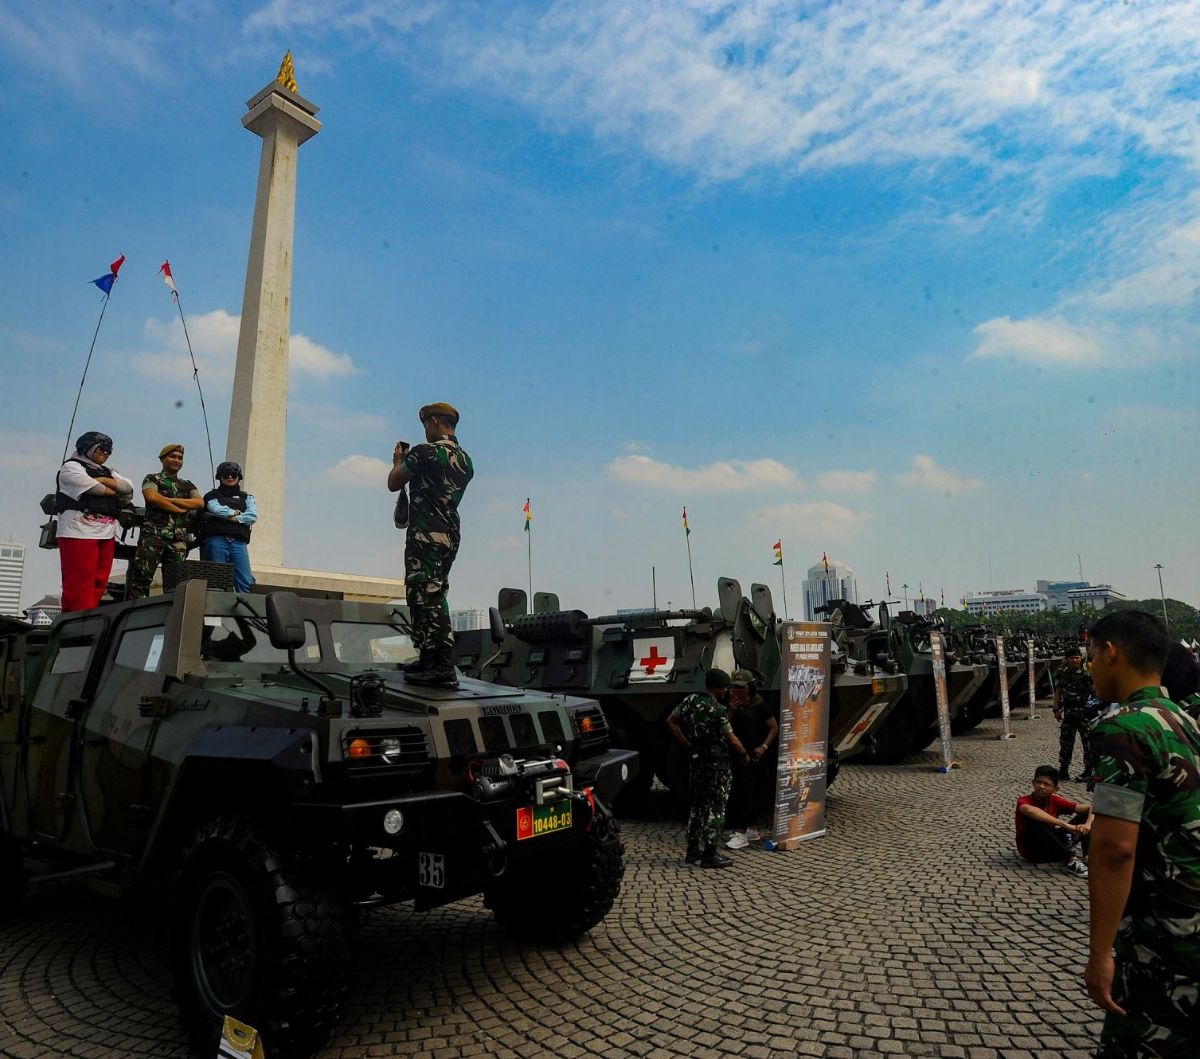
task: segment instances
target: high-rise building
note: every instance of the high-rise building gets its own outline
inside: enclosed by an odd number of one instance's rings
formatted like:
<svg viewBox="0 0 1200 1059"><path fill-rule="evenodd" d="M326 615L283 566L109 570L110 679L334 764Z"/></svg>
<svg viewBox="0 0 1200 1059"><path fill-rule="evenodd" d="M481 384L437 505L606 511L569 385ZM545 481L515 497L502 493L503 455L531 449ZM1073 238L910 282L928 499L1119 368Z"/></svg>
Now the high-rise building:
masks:
<svg viewBox="0 0 1200 1059"><path fill-rule="evenodd" d="M450 616L452 629L456 631L469 631L488 628L490 623L488 610L478 609L451 610Z"/></svg>
<svg viewBox="0 0 1200 1059"><path fill-rule="evenodd" d="M25 545L9 541L0 543L0 615L21 618L22 610L20 605L23 581L23 572L25 557Z"/></svg>
<svg viewBox="0 0 1200 1059"><path fill-rule="evenodd" d="M822 620L824 615L816 613L816 608L824 605L834 599L845 599L854 603L858 602L857 586L852 569L843 563L830 559L827 563L823 559L808 569L806 578L803 583L805 620Z"/></svg>

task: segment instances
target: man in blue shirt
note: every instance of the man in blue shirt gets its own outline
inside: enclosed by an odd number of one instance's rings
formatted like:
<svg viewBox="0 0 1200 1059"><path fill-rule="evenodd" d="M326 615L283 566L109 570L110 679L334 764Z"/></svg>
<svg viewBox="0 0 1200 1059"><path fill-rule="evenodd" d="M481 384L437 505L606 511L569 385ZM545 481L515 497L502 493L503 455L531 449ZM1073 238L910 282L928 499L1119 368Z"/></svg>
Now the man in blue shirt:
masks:
<svg viewBox="0 0 1200 1059"><path fill-rule="evenodd" d="M216 476L219 485L204 496L205 517L202 521L200 546L202 560L231 564L234 568L235 590L240 593L248 592L254 583L248 552L251 529L258 518L254 496L243 491L241 484L243 476L239 464L227 460L217 467Z"/></svg>

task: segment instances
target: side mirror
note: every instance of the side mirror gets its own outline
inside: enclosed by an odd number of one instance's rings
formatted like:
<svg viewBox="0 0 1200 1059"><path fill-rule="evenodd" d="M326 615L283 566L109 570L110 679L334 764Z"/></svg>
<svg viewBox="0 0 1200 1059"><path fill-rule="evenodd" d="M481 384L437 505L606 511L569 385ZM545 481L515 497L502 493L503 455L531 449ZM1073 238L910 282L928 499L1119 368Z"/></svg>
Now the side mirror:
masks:
<svg viewBox="0 0 1200 1059"><path fill-rule="evenodd" d="M492 642L498 646L503 642L507 633L506 626L498 608L494 607L489 609L490 635Z"/></svg>
<svg viewBox="0 0 1200 1059"><path fill-rule="evenodd" d="M299 598L294 592L278 591L266 594L266 615L270 644L277 649L294 650L304 646L306 638L303 616Z"/></svg>

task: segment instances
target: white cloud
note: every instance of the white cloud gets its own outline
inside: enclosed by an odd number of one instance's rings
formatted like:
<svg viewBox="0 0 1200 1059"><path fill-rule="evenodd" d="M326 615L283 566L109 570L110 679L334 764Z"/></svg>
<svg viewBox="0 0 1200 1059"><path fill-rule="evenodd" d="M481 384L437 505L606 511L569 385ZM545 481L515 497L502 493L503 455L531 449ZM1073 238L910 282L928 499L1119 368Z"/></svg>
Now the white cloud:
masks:
<svg viewBox="0 0 1200 1059"><path fill-rule="evenodd" d="M231 388L235 364L240 318L221 308L187 317L187 331L200 375L201 385L225 392ZM146 377L184 384L192 381L192 368L183 327L178 319L161 320L151 317L146 320L143 330L146 341L158 348L134 354L132 360L135 370ZM337 353L301 334L292 334L290 341L290 374L308 376L323 381L356 373L357 369L349 355Z"/></svg>
<svg viewBox="0 0 1200 1059"><path fill-rule="evenodd" d="M817 475L817 483L822 489L833 492L865 492L870 490L875 484L877 476L875 471L833 470Z"/></svg>
<svg viewBox="0 0 1200 1059"><path fill-rule="evenodd" d="M357 488L381 490L385 488L388 474L393 464L381 459L360 454L351 454L323 472L325 477L337 483Z"/></svg>
<svg viewBox="0 0 1200 1059"><path fill-rule="evenodd" d="M974 329L980 339L979 344L967 360L1004 357L1031 364L1076 366L1095 363L1102 357L1102 347L1098 338L1060 318L1032 318L1017 320L1004 316L985 321Z"/></svg>
<svg viewBox="0 0 1200 1059"><path fill-rule="evenodd" d="M980 488L983 483L980 479L956 473L939 466L931 455L919 454L912 459L912 471L897 476L896 480L902 485L939 492L948 497L974 491Z"/></svg>
<svg viewBox="0 0 1200 1059"><path fill-rule="evenodd" d="M615 459L607 468L608 474L619 481L678 493L711 492L725 493L765 489L796 489L801 487L800 479L788 468L774 459L720 461L699 468L686 468L667 464L638 453Z"/></svg>
<svg viewBox="0 0 1200 1059"><path fill-rule="evenodd" d="M373 413L349 409L339 405L288 400L288 416L322 433L357 434L378 433L387 429L391 423L386 417Z"/></svg>
<svg viewBox="0 0 1200 1059"><path fill-rule="evenodd" d="M761 522L775 528L781 532L789 529L801 532L810 537L822 534L844 533L868 523L873 517L872 513L857 511L831 501L809 501L761 508L754 511L754 517Z"/></svg>

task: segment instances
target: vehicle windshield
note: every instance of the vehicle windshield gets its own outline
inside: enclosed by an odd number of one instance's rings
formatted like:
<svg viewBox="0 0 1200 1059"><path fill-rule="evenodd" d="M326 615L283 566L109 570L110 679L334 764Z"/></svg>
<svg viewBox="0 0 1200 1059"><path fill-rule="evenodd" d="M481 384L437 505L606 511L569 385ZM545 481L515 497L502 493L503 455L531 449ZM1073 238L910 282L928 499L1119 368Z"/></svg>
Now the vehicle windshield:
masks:
<svg viewBox="0 0 1200 1059"><path fill-rule="evenodd" d="M207 615L204 620L201 642L201 658L208 662L232 662L247 664L288 665L288 651L275 648L271 645L262 619L238 616ZM305 621L306 643L296 653L297 661L304 662L319 661L320 655L316 625L310 621Z"/></svg>
<svg viewBox="0 0 1200 1059"><path fill-rule="evenodd" d="M414 647L410 636L396 627L385 623L334 621L330 628L336 660L344 663L379 664L401 664L415 659L418 653Z"/></svg>

